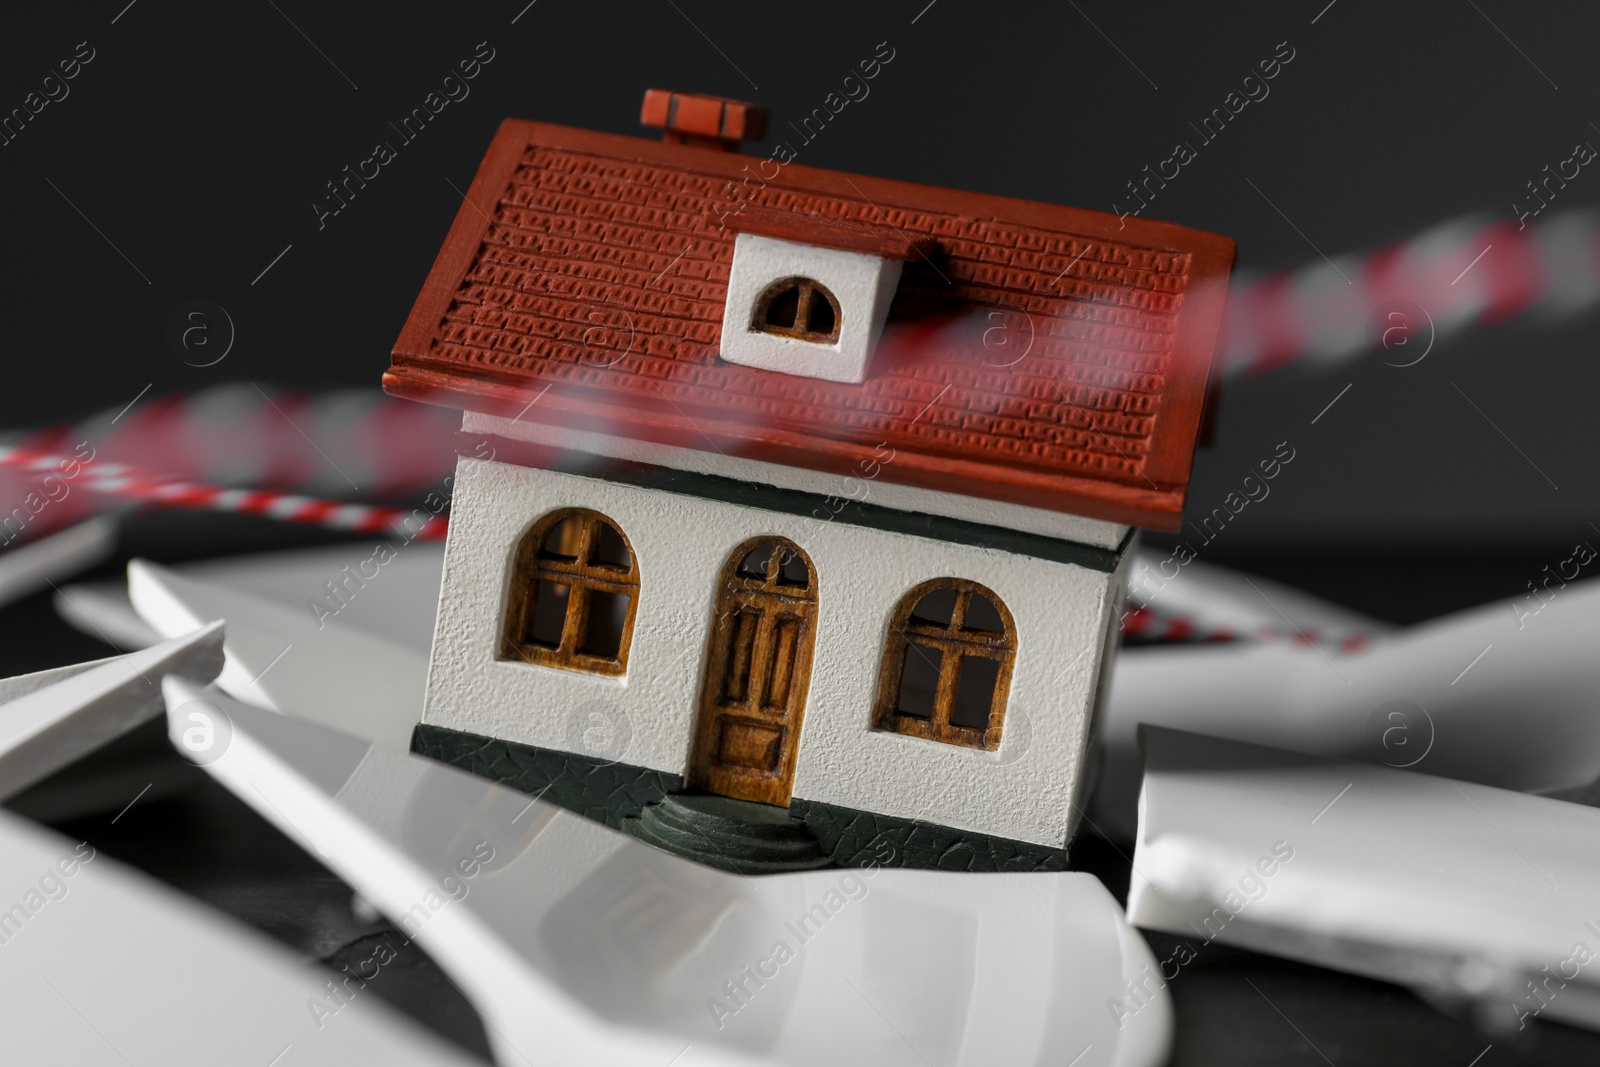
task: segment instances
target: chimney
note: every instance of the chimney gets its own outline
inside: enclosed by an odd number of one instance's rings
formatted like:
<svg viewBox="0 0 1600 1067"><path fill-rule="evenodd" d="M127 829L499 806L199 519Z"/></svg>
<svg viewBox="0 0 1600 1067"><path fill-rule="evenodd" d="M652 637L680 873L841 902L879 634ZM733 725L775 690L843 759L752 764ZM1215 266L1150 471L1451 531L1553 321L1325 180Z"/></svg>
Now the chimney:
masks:
<svg viewBox="0 0 1600 1067"><path fill-rule="evenodd" d="M645 92L640 118L643 125L662 129L664 142L689 145L736 152L742 139L761 140L766 134L767 114L763 108L747 102L706 95L673 92L661 89L649 89Z"/></svg>

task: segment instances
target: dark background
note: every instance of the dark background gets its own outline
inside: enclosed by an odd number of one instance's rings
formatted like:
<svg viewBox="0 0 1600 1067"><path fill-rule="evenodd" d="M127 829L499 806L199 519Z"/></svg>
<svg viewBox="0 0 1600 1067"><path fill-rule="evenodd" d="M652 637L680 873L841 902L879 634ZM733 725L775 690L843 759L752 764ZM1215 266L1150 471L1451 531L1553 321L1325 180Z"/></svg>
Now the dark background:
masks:
<svg viewBox="0 0 1600 1067"><path fill-rule="evenodd" d="M0 156L9 388L0 393L0 428L35 426L121 407L152 381L150 397L243 379L297 387L372 386L494 128L506 115L634 133L642 89L657 86L749 98L770 108L775 128L819 105L884 40L896 57L798 158L806 164L1108 210L1128 180L1155 163L1282 41L1296 52L1263 101L1249 105L1151 204L1149 215L1234 236L1242 272L1295 267L1318 257L1379 247L1466 212L1508 217L1526 182L1596 132L1598 10L1575 4L1307 2L1216 5L987 3L953 0L759 6L686 0L614 4L516 0L477 5L311 4L296 0L217 5L117 0L10 12L0 44L0 111L7 111L82 40L97 56ZM1400 370L1370 356L1342 369L1290 369L1227 386L1214 449L1201 454L1190 501L1209 509L1279 440L1290 440L1299 457L1266 504L1248 509L1210 551L1218 555L1382 548L1434 554L1493 548L1563 552L1600 513L1589 427L1600 373L1591 314L1550 327L1530 318L1442 341L1423 364ZM483 40L496 58L347 208L320 228L311 206L344 165L353 165ZM187 368L166 346L167 320L179 305L199 297L226 307L238 334L232 353L212 368ZM1551 210L1600 199L1600 177L1582 172ZM1313 428L1309 421L1349 382L1354 388ZM1451 382L1480 404L1505 437L1468 406ZM1305 234L1300 236L1248 183L1253 182Z"/></svg>
<svg viewBox="0 0 1600 1067"><path fill-rule="evenodd" d="M0 432L70 421L132 401L248 380L301 389L376 387L391 346L496 125L509 115L629 134L646 86L738 96L769 107L776 127L812 109L884 41L896 52L863 101L849 105L798 158L805 164L1108 210L1121 191L1284 41L1296 51L1264 101L1252 104L1160 193L1147 215L1234 236L1242 273L1288 269L1329 256L1379 247L1465 214L1507 218L1527 181L1597 132L1596 7L1483 0L1405 6L1349 0L1227 5L984 3L957 0L755 5L676 0L615 4L514 0L479 5L311 4L301 0L258 0L229 6L116 0L8 11L0 40L0 115L86 40L96 56L0 155L7 387L0 391ZM1550 325L1532 316L1443 340L1422 364L1399 370L1371 354L1336 368L1293 367L1224 388L1214 447L1199 454L1190 503L1209 510L1284 439L1297 451L1267 500L1244 511L1203 557L1279 578L1400 623L1516 593L1600 522L1593 439L1596 314ZM1481 1064L1592 1060L1593 1035L1541 1023L1517 1042L1485 1036L1392 987L1211 945L1172 987L1179 1023L1178 1063L1467 1063L1493 1040ZM63 827L334 965L357 948L316 946L294 908L345 906L344 887L289 845L271 831L214 786L135 809L115 827ZM169 515L130 521L123 551L167 562L327 539L250 519ZM328 181L371 151L481 41L494 48L494 61L340 213L320 228L312 206ZM6 674L106 654L56 621L44 596L0 615ZM238 333L227 359L207 369L187 367L166 344L173 311L197 298L225 307ZM482 1040L433 977L415 1016L475 1048ZM1073 857L1123 889L1127 863L1090 837ZM1600 176L1581 173L1556 209L1600 201Z"/></svg>

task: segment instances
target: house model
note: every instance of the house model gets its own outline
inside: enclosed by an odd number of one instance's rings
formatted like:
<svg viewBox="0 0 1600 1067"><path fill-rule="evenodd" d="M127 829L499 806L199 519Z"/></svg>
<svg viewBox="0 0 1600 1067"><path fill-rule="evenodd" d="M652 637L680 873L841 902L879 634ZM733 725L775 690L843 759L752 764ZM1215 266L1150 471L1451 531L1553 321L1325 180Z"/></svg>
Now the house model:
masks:
<svg viewBox="0 0 1600 1067"><path fill-rule="evenodd" d="M1089 741L1119 636L1119 608L1135 528L1178 529L1234 250L1228 238L1159 222L825 170L736 151L765 124L759 109L732 100L650 90L642 114L664 142L509 119L496 133L396 345L383 385L389 393L464 411L439 612L423 718L412 747L716 865L754 871L864 862L990 871L1060 869L1090 782Z"/></svg>

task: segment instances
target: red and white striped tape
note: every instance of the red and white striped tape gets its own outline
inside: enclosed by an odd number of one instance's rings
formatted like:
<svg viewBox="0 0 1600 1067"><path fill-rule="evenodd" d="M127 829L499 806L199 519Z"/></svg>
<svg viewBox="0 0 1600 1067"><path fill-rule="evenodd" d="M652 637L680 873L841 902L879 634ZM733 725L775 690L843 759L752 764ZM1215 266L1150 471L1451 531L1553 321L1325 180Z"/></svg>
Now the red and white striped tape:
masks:
<svg viewBox="0 0 1600 1067"><path fill-rule="evenodd" d="M1556 318L1584 310L1600 299L1600 213L1583 209L1552 214L1535 222L1467 217L1444 223L1410 239L1366 254L1313 260L1295 270L1253 277L1236 276L1230 288L1220 361L1225 375L1260 374L1297 362L1323 366L1342 363L1379 347L1390 347L1389 362L1399 364L1420 358L1430 341L1535 310ZM1391 325L1403 327L1389 339L1404 342L1403 349L1384 343ZM1401 305L1398 317L1374 315L1394 305Z"/></svg>
<svg viewBox="0 0 1600 1067"><path fill-rule="evenodd" d="M1371 637L1364 633L1334 632L1311 629L1264 626L1243 630L1204 617L1203 613L1187 614L1171 614L1149 607L1135 607L1126 612L1121 619L1123 637L1158 643L1288 642L1306 647L1317 647L1341 653L1353 653L1365 650Z"/></svg>
<svg viewBox="0 0 1600 1067"><path fill-rule="evenodd" d="M119 498L168 506L263 516L287 522L314 525L353 532L396 533L410 540L438 540L446 536L448 517L424 510L340 502L281 492L224 487L184 480L118 463L79 459L75 456L43 452L14 446L0 446L0 467L55 478L68 489L61 499L65 499L73 487Z"/></svg>
<svg viewBox="0 0 1600 1067"><path fill-rule="evenodd" d="M4 437L5 444L39 453L76 453L142 470L149 481L187 481L218 489L263 490L286 499L295 492L313 500L356 492L369 499L404 499L439 484L454 466L459 413L386 397L377 388L333 391L309 395L275 390L247 383L232 383L188 395L145 399L102 412L73 425L60 425ZM14 520L0 530L0 541L10 545L19 535L29 541L80 521L106 508L105 501L89 494L74 494L43 509L20 509L30 493L38 493L40 476L0 468L0 522ZM280 502L276 507L309 515L316 511ZM145 497L146 503L165 503L159 497ZM331 512L340 523L345 512Z"/></svg>
<svg viewBox="0 0 1600 1067"><path fill-rule="evenodd" d="M1312 261L1293 271L1233 280L1219 362L1226 375L1259 374L1289 364L1338 365L1378 347L1389 321L1374 314L1399 301L1416 308L1399 334L1407 345L1384 358L1412 362L1437 338L1534 310L1555 316L1575 313L1600 301L1600 213L1576 209L1527 221L1460 218L1373 253ZM258 486L281 495L294 491L331 498L352 491L369 498L402 498L437 483L452 469L458 416L453 411L386 398L375 389L337 391L309 396L245 384L222 385L193 395L153 399L101 414L74 426L53 427L10 439L10 443L43 452L71 452L79 442L92 442L98 457L214 487L238 486L242 501ZM28 526L29 538L83 519L94 510L81 499L62 503ZM0 499L20 500L30 487L0 483Z"/></svg>
<svg viewBox="0 0 1600 1067"><path fill-rule="evenodd" d="M426 405L390 400L374 389L300 395L234 383L189 396L155 399L87 420L16 436L0 453L0 497L19 505L61 461L83 464L73 481L98 494L147 503L250 514L359 532L398 530L409 538L442 538L448 519L434 515L415 533L403 525L424 512L325 499L349 489L369 497L404 497L437 483L454 467L457 414ZM1385 346L1383 309L1399 303L1415 310L1401 334L1406 346L1384 357L1391 362L1414 362L1436 339L1534 310L1553 318L1580 312L1600 301L1600 213L1582 208L1526 221L1461 218L1372 253L1311 261L1295 270L1260 276L1235 276L1218 360L1225 375L1260 374L1291 364L1333 367ZM1252 624L1194 605L1139 603L1123 620L1128 635L1163 641L1287 640L1351 652L1363 645L1368 635L1339 626L1311 631ZM28 514L21 535L30 539L76 522L103 508L78 494ZM92 442L95 460L85 463L67 455L81 442ZM0 537L7 545L18 536L14 521Z"/></svg>

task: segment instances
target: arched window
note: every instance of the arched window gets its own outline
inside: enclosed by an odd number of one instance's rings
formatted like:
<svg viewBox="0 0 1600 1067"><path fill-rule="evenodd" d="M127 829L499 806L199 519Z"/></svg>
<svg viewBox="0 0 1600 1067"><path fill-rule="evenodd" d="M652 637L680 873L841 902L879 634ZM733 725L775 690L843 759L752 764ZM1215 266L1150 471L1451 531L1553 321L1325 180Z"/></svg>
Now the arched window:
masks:
<svg viewBox="0 0 1600 1067"><path fill-rule="evenodd" d="M919 585L902 598L891 619L881 671L873 727L947 743L991 750L999 747L1016 647L1015 627L1008 610L991 591L976 583L954 578L940 578Z"/></svg>
<svg viewBox="0 0 1600 1067"><path fill-rule="evenodd" d="M841 318L838 302L831 292L815 280L799 277L789 277L770 284L757 299L752 327L756 331L820 343L838 342Z"/></svg>
<svg viewBox="0 0 1600 1067"><path fill-rule="evenodd" d="M542 517L518 543L512 570L501 650L501 658L606 675L621 675L625 670L639 589L638 567L629 543L614 522L592 511L568 508Z"/></svg>

